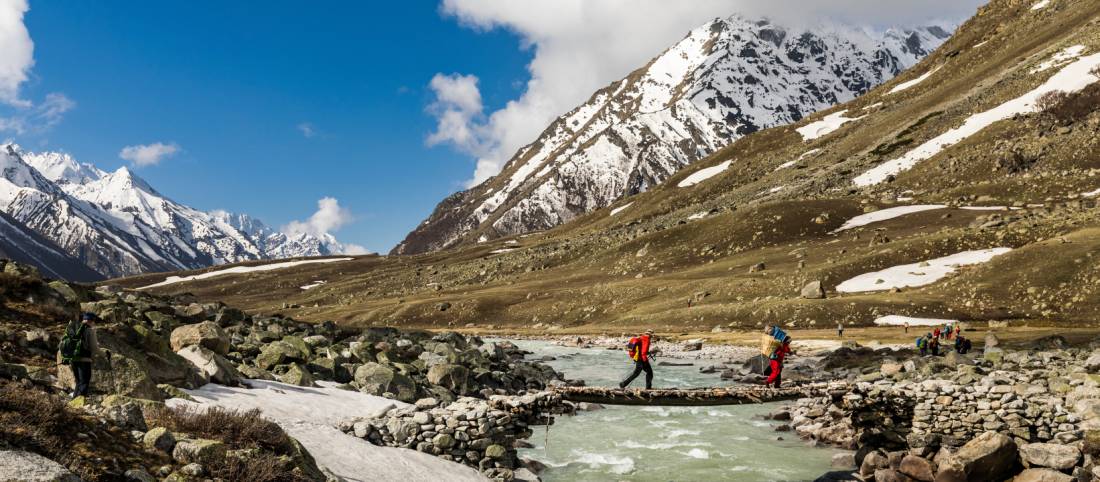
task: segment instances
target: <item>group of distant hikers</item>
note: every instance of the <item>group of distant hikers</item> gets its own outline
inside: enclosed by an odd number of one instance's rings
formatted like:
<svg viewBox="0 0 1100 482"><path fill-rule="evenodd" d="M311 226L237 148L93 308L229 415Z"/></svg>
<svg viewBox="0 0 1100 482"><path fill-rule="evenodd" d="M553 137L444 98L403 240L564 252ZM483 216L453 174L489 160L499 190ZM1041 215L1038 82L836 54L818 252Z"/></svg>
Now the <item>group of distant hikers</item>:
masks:
<svg viewBox="0 0 1100 482"><path fill-rule="evenodd" d="M962 335L962 328L957 324L953 325L949 323L941 327L936 327L930 332L916 338L915 344L921 356L926 356L930 354L935 357L940 355L941 346L948 342L953 342L952 349L959 354L967 354L972 348L972 343L970 339Z"/></svg>

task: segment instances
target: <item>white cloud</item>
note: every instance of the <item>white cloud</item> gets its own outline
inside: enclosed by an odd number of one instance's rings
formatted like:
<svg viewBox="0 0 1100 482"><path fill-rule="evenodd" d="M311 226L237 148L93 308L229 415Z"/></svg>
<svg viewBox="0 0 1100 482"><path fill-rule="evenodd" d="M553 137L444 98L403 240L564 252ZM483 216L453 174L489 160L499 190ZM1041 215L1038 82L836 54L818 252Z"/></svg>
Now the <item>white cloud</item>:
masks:
<svg viewBox="0 0 1100 482"><path fill-rule="evenodd" d="M17 107L29 107L31 103L20 98L20 85L27 80L30 70L34 63L33 54L34 46L23 20L24 15L28 9L27 0L0 0L0 59L0 102Z"/></svg>
<svg viewBox="0 0 1100 482"><path fill-rule="evenodd" d="M438 118L438 130L429 137L429 144L448 143L478 159L476 171L469 184L474 185L495 174L518 149L531 142L556 118L585 101L593 92L628 74L686 35L688 31L714 18L740 13L752 17L766 16L790 24L826 17L873 26L910 25L933 19L954 19L970 15L983 0L928 0L921 2L866 0L773 0L766 2L745 0L558 0L551 2L536 0L441 0L441 11L478 30L506 29L520 36L522 47L535 50L528 70L531 76L522 95L499 110L488 114L482 113L476 77L469 75L436 75L431 84L438 100L428 109Z"/></svg>
<svg viewBox="0 0 1100 482"><path fill-rule="evenodd" d="M312 123L304 122L297 125L297 128L305 138L312 138L318 134L315 128Z"/></svg>
<svg viewBox="0 0 1100 482"><path fill-rule="evenodd" d="M365 247L356 244L346 243L342 243L343 248L342 253L335 253L333 254L357 255L361 255L372 254L373 252Z"/></svg>
<svg viewBox="0 0 1100 482"><path fill-rule="evenodd" d="M131 161L135 166L142 167L159 164L162 160L175 154L180 150L179 146L175 144L166 144L159 142L153 143L154 144L126 146L120 151L119 156L121 159Z"/></svg>
<svg viewBox="0 0 1100 482"><path fill-rule="evenodd" d="M283 232L289 234L310 234L318 238L336 231L353 220L353 215L349 210L340 206L337 199L330 197L324 197L318 201L318 210L305 221L293 221L282 228Z"/></svg>
<svg viewBox="0 0 1100 482"><path fill-rule="evenodd" d="M436 74L430 82L430 87L435 96L435 101L428 107L428 111L437 118L437 129L427 138L427 145L432 146L444 143L450 143L463 152L475 156L480 156L486 153L485 139L486 135L483 116L483 106L476 76L455 74L448 75Z"/></svg>

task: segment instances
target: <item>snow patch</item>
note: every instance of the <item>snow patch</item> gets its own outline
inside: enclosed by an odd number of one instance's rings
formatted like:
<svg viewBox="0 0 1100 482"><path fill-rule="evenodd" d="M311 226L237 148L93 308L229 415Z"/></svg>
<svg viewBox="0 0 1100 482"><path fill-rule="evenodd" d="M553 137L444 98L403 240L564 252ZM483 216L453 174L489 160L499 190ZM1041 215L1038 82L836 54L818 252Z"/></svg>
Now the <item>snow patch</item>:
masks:
<svg viewBox="0 0 1100 482"><path fill-rule="evenodd" d="M984 263L997 256L1010 252L1011 248L1000 247L991 249L968 251L919 263L896 266L879 271L862 274L839 284L836 288L838 292L852 293L889 290L895 288L926 286L940 280L952 273L959 267Z"/></svg>
<svg viewBox="0 0 1100 482"><path fill-rule="evenodd" d="M1030 10L1035 11L1040 10L1048 6L1050 2L1050 0L1042 0L1032 6Z"/></svg>
<svg viewBox="0 0 1100 482"><path fill-rule="evenodd" d="M142 290L165 286L182 282L198 280L233 274L244 274L248 273L269 271L283 269L302 265L322 263L328 263L353 260L355 258L329 258L325 259L304 260L266 264L258 266L239 266L188 276L169 276L164 281L137 289Z"/></svg>
<svg viewBox="0 0 1100 482"><path fill-rule="evenodd" d="M490 252L490 254L501 254L506 253L520 249L516 247L505 247L503 248L497 249Z"/></svg>
<svg viewBox="0 0 1100 482"><path fill-rule="evenodd" d="M1017 115L1036 111L1036 102L1041 96L1054 91L1076 92L1097 81L1098 77L1089 72L1100 65L1100 53L1080 59L1063 68L1039 87L1019 97L992 109L969 117L961 127L955 128L930 140L901 157L884 163L867 171L853 180L856 185L862 187L874 185L886 181L888 177L895 175L910 169L919 162L933 157L949 146L956 144L977 133L996 122L1007 119Z"/></svg>
<svg viewBox="0 0 1100 482"><path fill-rule="evenodd" d="M1100 189L1098 189L1093 191L1087 192L1082 194L1083 197L1095 197L1100 196Z"/></svg>
<svg viewBox="0 0 1100 482"><path fill-rule="evenodd" d="M863 118L863 116L852 118L844 117L848 110L843 110L829 115L819 121L813 122L795 130L807 141L813 140L819 138L835 131L845 124Z"/></svg>
<svg viewBox="0 0 1100 482"><path fill-rule="evenodd" d="M876 103L871 104L860 109L866 111L874 109L881 106L884 103L880 102L876 102Z"/></svg>
<svg viewBox="0 0 1100 482"><path fill-rule="evenodd" d="M1048 60L1042 63L1029 72L1033 74L1048 70L1055 67L1059 67L1081 56L1085 52L1086 47L1082 45L1076 45L1067 48L1055 54Z"/></svg>
<svg viewBox="0 0 1100 482"><path fill-rule="evenodd" d="M885 326L903 326L907 324L910 326L941 326L947 324L954 324L959 322L957 320L943 319L918 318L898 315L889 315L877 318L872 322L876 325Z"/></svg>
<svg viewBox="0 0 1100 482"><path fill-rule="evenodd" d="M830 233L836 233L850 229L903 216L909 214L931 210L942 209L946 207L945 205L912 205L908 206L902 206L884 209L860 215L852 218L845 222L842 226Z"/></svg>
<svg viewBox="0 0 1100 482"><path fill-rule="evenodd" d="M900 83L889 91L888 94L894 94L911 88L919 84L928 78L941 68L937 67L912 80Z"/></svg>
<svg viewBox="0 0 1100 482"><path fill-rule="evenodd" d="M633 205L633 202L631 202L617 208L612 209L610 213L610 216L614 216Z"/></svg>
<svg viewBox="0 0 1100 482"><path fill-rule="evenodd" d="M728 160L717 165L699 170L679 182L677 186L681 188L690 187L700 183L717 175L729 168L732 162Z"/></svg>
<svg viewBox="0 0 1100 482"><path fill-rule="evenodd" d="M692 215L687 218L689 220L696 220L704 218L710 213L706 211L702 212L700 212Z"/></svg>
<svg viewBox="0 0 1100 482"><path fill-rule="evenodd" d="M300 287L301 290L309 290L323 285L327 283L327 281L325 280L320 280L313 283L308 284Z"/></svg>
<svg viewBox="0 0 1100 482"><path fill-rule="evenodd" d="M485 480L476 470L429 455L411 450L376 446L340 431L337 427L342 423L370 417L387 406L404 407L403 403L354 391L339 389L334 382L318 382L320 387L311 388L294 386L270 381L251 380L252 389L238 388L209 384L195 390L186 390L197 402L175 399L165 402L171 407L218 407L241 411L260 409L264 416L278 424L291 436L299 440L314 457L319 466L349 481L389 480L434 482L439 480L478 481Z"/></svg>

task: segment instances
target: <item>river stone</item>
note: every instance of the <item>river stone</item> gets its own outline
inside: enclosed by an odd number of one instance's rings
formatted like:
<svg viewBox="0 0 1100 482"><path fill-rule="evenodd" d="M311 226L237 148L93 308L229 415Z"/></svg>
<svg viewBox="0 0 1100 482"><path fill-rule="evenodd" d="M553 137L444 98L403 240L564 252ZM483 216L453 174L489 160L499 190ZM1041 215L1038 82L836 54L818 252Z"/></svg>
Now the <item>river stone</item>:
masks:
<svg viewBox="0 0 1100 482"><path fill-rule="evenodd" d="M953 458L960 464L967 480L1005 480L1012 473L1017 461L1017 446L1011 438L998 432L985 432L968 442L955 453Z"/></svg>
<svg viewBox="0 0 1100 482"><path fill-rule="evenodd" d="M935 477L935 467L932 462L924 458L911 455L905 455L902 459L897 470L907 476L919 481L926 482L932 482Z"/></svg>
<svg viewBox="0 0 1100 482"><path fill-rule="evenodd" d="M181 326L172 331L170 338L172 350L177 351L189 345L198 345L208 349L220 355L228 354L230 347L230 341L228 336L215 322L205 321L200 323Z"/></svg>
<svg viewBox="0 0 1100 482"><path fill-rule="evenodd" d="M860 467L859 474L865 477L870 477L874 475L875 471L881 469L889 467L889 461L887 457L878 451L869 453L865 456Z"/></svg>
<svg viewBox="0 0 1100 482"><path fill-rule="evenodd" d="M368 363L361 366L356 370L354 378L360 390L365 393L380 396L386 393L393 393L398 400L405 402L415 402L417 392L415 382L407 376L396 372L394 369L378 363Z"/></svg>
<svg viewBox="0 0 1100 482"><path fill-rule="evenodd" d="M1029 466L1038 467L1046 467L1058 470L1068 470L1076 465L1081 456L1080 451L1074 446L1044 443L1033 443L1021 446L1019 450L1021 459Z"/></svg>
<svg viewBox="0 0 1100 482"><path fill-rule="evenodd" d="M1072 482L1075 480L1072 476L1047 468L1033 468L1025 470L1012 479L1011 482Z"/></svg>
<svg viewBox="0 0 1100 482"><path fill-rule="evenodd" d="M437 434L432 440L433 445L446 450L451 448L456 445L456 440L451 435L447 434Z"/></svg>
<svg viewBox="0 0 1100 482"><path fill-rule="evenodd" d="M494 444L489 446L485 449L485 453L486 457L494 459L500 459L504 457L507 453L506 449L502 445Z"/></svg>
<svg viewBox="0 0 1100 482"><path fill-rule="evenodd" d="M176 444L175 436L167 429L163 427L157 427L146 432L143 438L143 444L148 448L158 450L164 453L171 454Z"/></svg>
<svg viewBox="0 0 1100 482"><path fill-rule="evenodd" d="M0 454L0 480L5 481L36 482L81 482L80 478L58 463L35 453L11 450L2 450Z"/></svg>

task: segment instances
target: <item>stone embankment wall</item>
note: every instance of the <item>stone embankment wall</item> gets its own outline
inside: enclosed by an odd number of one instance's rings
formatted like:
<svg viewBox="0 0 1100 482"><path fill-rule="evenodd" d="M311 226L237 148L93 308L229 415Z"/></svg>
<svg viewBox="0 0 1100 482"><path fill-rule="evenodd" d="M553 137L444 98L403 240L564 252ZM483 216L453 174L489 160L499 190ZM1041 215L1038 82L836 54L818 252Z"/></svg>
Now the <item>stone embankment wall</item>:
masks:
<svg viewBox="0 0 1100 482"><path fill-rule="evenodd" d="M412 449L477 468L488 477L503 480L521 479L530 480L535 476L522 467L516 451L517 442L533 435L532 426L553 424L552 414L568 410L570 405L562 402L561 397L551 392L539 392L518 396L492 396L488 400L465 397L443 407L437 400L428 397L404 408L391 408L373 419L358 421L343 428L346 432L376 445Z"/></svg>

